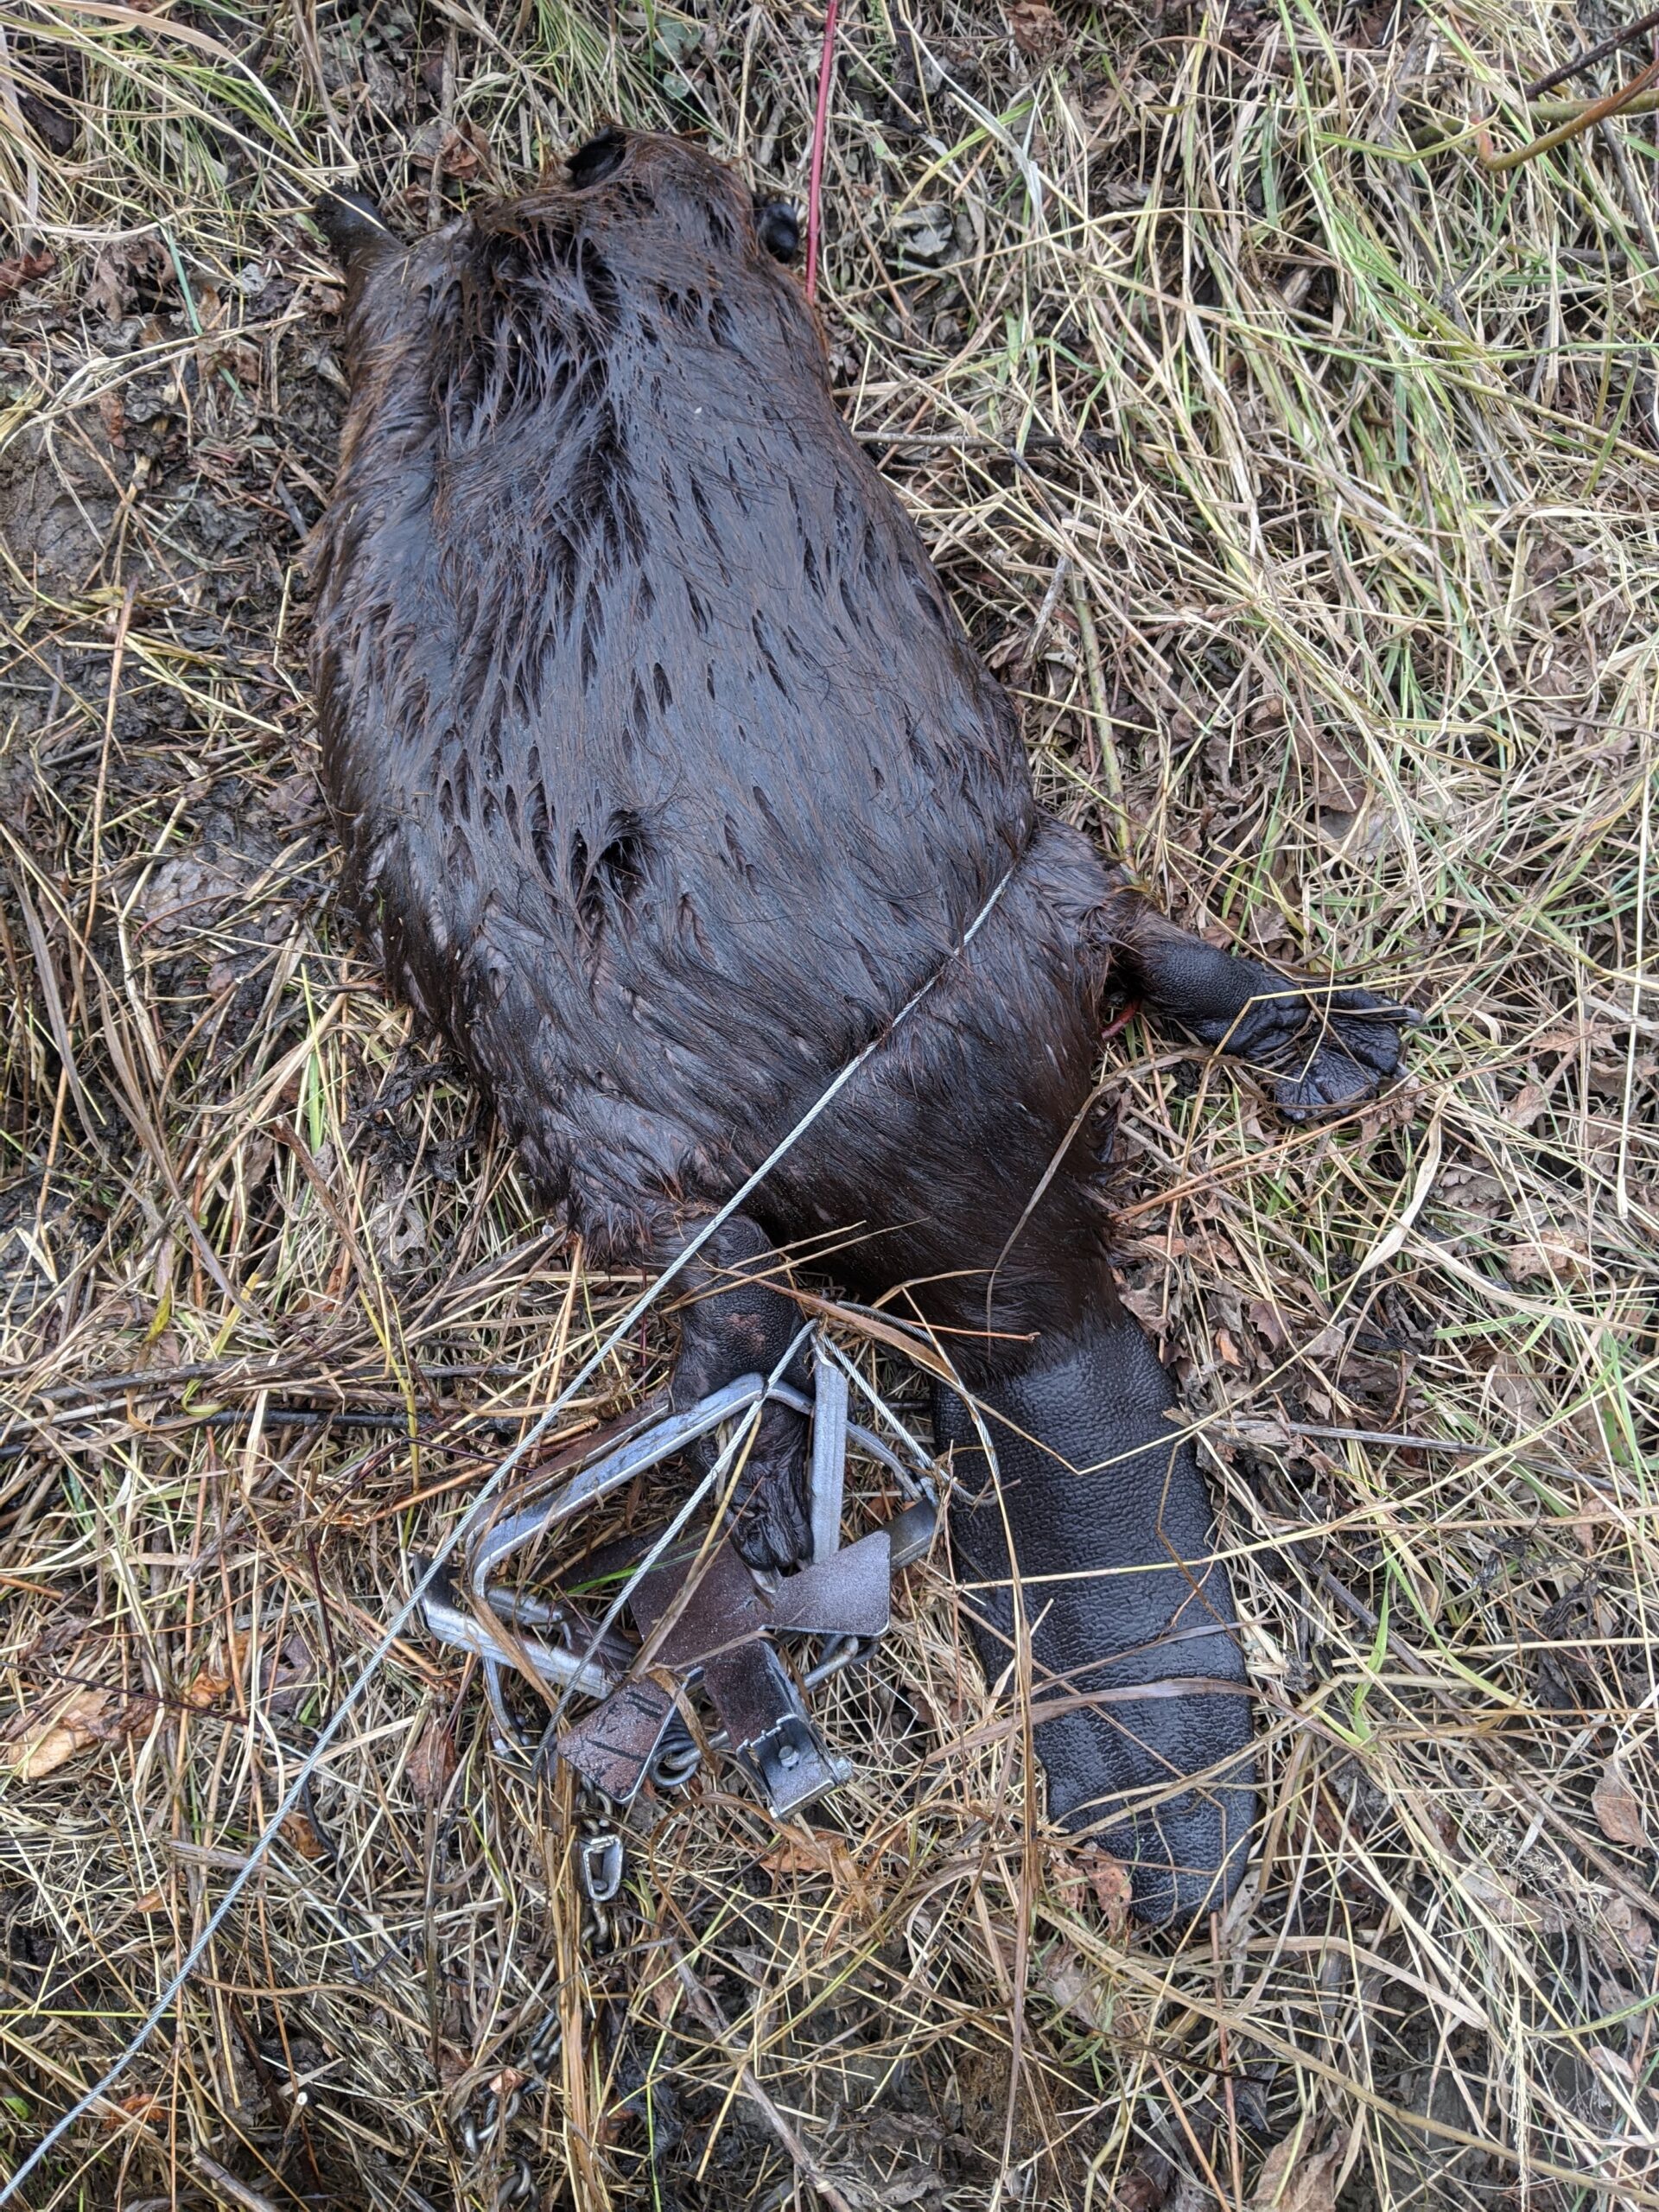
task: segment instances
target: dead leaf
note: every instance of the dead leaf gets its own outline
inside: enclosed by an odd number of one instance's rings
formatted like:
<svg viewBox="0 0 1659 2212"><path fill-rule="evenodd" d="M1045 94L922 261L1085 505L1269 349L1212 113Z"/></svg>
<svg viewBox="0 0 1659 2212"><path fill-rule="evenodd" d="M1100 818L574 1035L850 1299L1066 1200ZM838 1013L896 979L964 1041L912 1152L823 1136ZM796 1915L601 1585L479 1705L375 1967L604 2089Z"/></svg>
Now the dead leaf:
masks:
<svg viewBox="0 0 1659 2212"><path fill-rule="evenodd" d="M906 2206L936 2198L938 2183L937 2171L930 2165L919 2170L913 2169L909 2174L884 2180L881 2188L881 2202L890 2206Z"/></svg>
<svg viewBox="0 0 1659 2212"><path fill-rule="evenodd" d="M1516 1128L1529 1129L1547 1108L1549 1098L1548 1088L1536 1082L1529 1081L1523 1084L1516 1095L1502 1109L1503 1119Z"/></svg>
<svg viewBox="0 0 1659 2212"><path fill-rule="evenodd" d="M1281 1422L1267 1419L1240 1416L1236 1418L1232 1425L1233 1433L1240 1442L1271 1449L1283 1449L1290 1445L1291 1433Z"/></svg>
<svg viewBox="0 0 1659 2212"><path fill-rule="evenodd" d="M125 410L124 398L119 388L110 387L99 392L96 400L97 409L111 445L118 449L124 447Z"/></svg>
<svg viewBox="0 0 1659 2212"><path fill-rule="evenodd" d="M1622 1957L1643 1959L1654 1944L1654 1931L1647 1919L1622 1896L1613 1896L1602 1906L1597 1916L1598 1932L1609 1937L1613 1955L1609 1963L1619 1964ZM1605 1959L1608 1956L1608 1947L1599 1946Z"/></svg>
<svg viewBox="0 0 1659 2212"><path fill-rule="evenodd" d="M1538 1933L1560 1933L1567 1924L1560 1907L1551 1900L1534 1894L1524 1897L1488 1866L1472 1863L1462 1870L1461 1884L1467 1897L1502 1925L1529 1928Z"/></svg>
<svg viewBox="0 0 1659 2212"><path fill-rule="evenodd" d="M146 2125L160 2117L163 2110L162 2101L156 2094L139 2091L111 2101L106 2105L103 2115L103 2125L113 2131L133 2119Z"/></svg>
<svg viewBox="0 0 1659 2212"><path fill-rule="evenodd" d="M1166 1302L1160 1292L1153 1288L1125 1287L1121 1293L1122 1300L1154 1335L1160 1331L1167 1318Z"/></svg>
<svg viewBox="0 0 1659 2212"><path fill-rule="evenodd" d="M1515 1355L1505 1351L1498 1354L1481 1381L1483 1394L1492 1408L1505 1413L1521 1431L1543 1423L1547 1418L1545 1404L1528 1370Z"/></svg>
<svg viewBox="0 0 1659 2212"><path fill-rule="evenodd" d="M56 257L49 250L40 250L0 262L0 303L11 299L27 284L46 276L56 266Z"/></svg>
<svg viewBox="0 0 1659 2212"><path fill-rule="evenodd" d="M1144 2164L1140 2164L1118 2184L1115 2203L1115 2212L1158 2212L1166 2202L1170 2181L1175 2170L1153 2152L1160 2171L1153 2171Z"/></svg>
<svg viewBox="0 0 1659 2212"><path fill-rule="evenodd" d="M1122 1934L1126 1929L1133 1891L1129 1866L1096 1845L1081 1848L1077 1854L1090 1888L1113 1935Z"/></svg>
<svg viewBox="0 0 1659 2212"><path fill-rule="evenodd" d="M1108 1934L1120 1936L1127 1927L1131 1897L1131 1883L1129 1868L1094 1843L1080 1845L1056 1856L1051 1866L1050 1880L1055 1896L1068 1910L1082 1913L1090 1901L1101 1910Z"/></svg>
<svg viewBox="0 0 1659 2212"><path fill-rule="evenodd" d="M1341 2147L1302 2157L1306 2135L1298 2129L1271 2150L1263 2165L1251 2202L1252 2212L1335 2212L1337 2180L1344 2158Z"/></svg>
<svg viewBox="0 0 1659 2212"><path fill-rule="evenodd" d="M435 1713L429 1719L410 1757L408 1770L410 1783L420 1804L429 1808L441 1802L456 1769L457 1759L454 1738L449 1728Z"/></svg>
<svg viewBox="0 0 1659 2212"><path fill-rule="evenodd" d="M219 925L234 906L244 900L266 864L258 855L226 848L200 849L167 859L153 868L132 903L147 941L171 950Z"/></svg>
<svg viewBox="0 0 1659 2212"><path fill-rule="evenodd" d="M481 165L478 151L458 132L452 132L444 141L442 157L443 172L448 175L462 181L476 175Z"/></svg>
<svg viewBox="0 0 1659 2212"><path fill-rule="evenodd" d="M1648 1842L1639 1803L1622 1774L1616 1759L1609 1758L1592 1791L1592 1804L1603 1834L1611 1841L1643 1848Z"/></svg>
<svg viewBox="0 0 1659 2212"><path fill-rule="evenodd" d="M105 247L99 252L86 291L86 304L92 312L113 322L120 321L133 305L141 285L152 291L177 285L165 245L157 238L148 238Z"/></svg>
<svg viewBox="0 0 1659 2212"><path fill-rule="evenodd" d="M1039 1986L1058 2009L1092 2031L1100 2031L1109 2026L1111 2006L1103 1992L1102 1974L1089 1965L1067 1945L1052 1954L1037 1977Z"/></svg>
<svg viewBox="0 0 1659 2212"><path fill-rule="evenodd" d="M250 1638L245 1631L228 1630L228 1654L219 1665L205 1665L184 1692L183 1701L194 1710L205 1710L218 1705L232 1689L243 1670Z"/></svg>
<svg viewBox="0 0 1659 2212"><path fill-rule="evenodd" d="M1586 1049L1594 1049L1607 1041L1613 1033L1611 1027L1605 1023L1586 1021L1576 1026L1552 1030L1535 1039L1532 1049L1538 1052L1577 1052Z"/></svg>
<svg viewBox="0 0 1659 2212"><path fill-rule="evenodd" d="M183 1694L183 1702L193 1710L202 1711L215 1707L232 1687L230 1676L206 1669L195 1677Z"/></svg>
<svg viewBox="0 0 1659 2212"><path fill-rule="evenodd" d="M297 1810L289 1813L281 1824L281 1833L299 1857L308 1860L314 1860L327 1856L327 1847L310 1821L303 1813Z"/></svg>
<svg viewBox="0 0 1659 2212"><path fill-rule="evenodd" d="M1587 1280L1594 1270L1590 1243L1583 1234L1563 1227L1549 1227L1538 1237L1518 1242L1503 1255L1512 1280L1524 1281L1541 1278Z"/></svg>
<svg viewBox="0 0 1659 2212"><path fill-rule="evenodd" d="M48 1715L30 1725L6 1750L7 1764L16 1779L27 1783L46 1778L83 1751L98 1742L105 1732L102 1718L111 1699L109 1690L83 1688Z"/></svg>
<svg viewBox="0 0 1659 2212"><path fill-rule="evenodd" d="M19 93L18 105L24 120L53 155L61 156L71 151L80 131L75 118L41 96L25 92Z"/></svg>
<svg viewBox="0 0 1659 2212"><path fill-rule="evenodd" d="M1284 1350L1289 1343L1289 1338L1274 1304L1267 1299L1256 1299L1247 1308L1249 1319L1263 1341L1273 1350Z"/></svg>
<svg viewBox="0 0 1659 2212"><path fill-rule="evenodd" d="M849 1879L853 1872L845 1841L833 1833L808 1830L802 1834L786 1832L771 1851L760 1856L758 1864L773 1875L785 1878L828 1875L838 1881Z"/></svg>
<svg viewBox="0 0 1659 2212"><path fill-rule="evenodd" d="M1046 0L1003 0L1003 12L1016 48L1028 57L1041 60L1052 59L1062 51L1067 41L1062 22Z"/></svg>
<svg viewBox="0 0 1659 2212"><path fill-rule="evenodd" d="M1294 747L1303 773L1304 785L1316 809L1345 813L1351 823L1363 808L1369 788L1364 769L1353 755L1343 734L1332 729L1315 730L1299 726L1294 734Z"/></svg>

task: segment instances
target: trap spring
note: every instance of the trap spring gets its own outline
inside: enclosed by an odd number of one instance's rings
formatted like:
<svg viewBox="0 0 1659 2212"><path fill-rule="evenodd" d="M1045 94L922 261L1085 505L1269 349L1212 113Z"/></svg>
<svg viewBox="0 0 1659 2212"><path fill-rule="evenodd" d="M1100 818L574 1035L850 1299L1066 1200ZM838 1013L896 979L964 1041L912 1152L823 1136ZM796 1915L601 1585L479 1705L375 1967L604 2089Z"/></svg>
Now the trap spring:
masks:
<svg viewBox="0 0 1659 2212"><path fill-rule="evenodd" d="M619 1805L630 1803L647 1779L664 1790L685 1786L702 1756L685 1715L687 1692L696 1686L717 1717L708 1744L728 1753L779 1817L799 1809L848 1778L851 1768L826 1748L807 1711L804 1693L870 1652L888 1625L891 1574L927 1551L938 1518L920 1448L899 1431L918 1470L873 1431L849 1421L848 1367L821 1336L813 1338L814 1389L810 1398L783 1382L748 1376L677 1414L656 1399L537 1473L534 1497L505 1513L475 1539L458 1574L435 1580L422 1607L434 1637L478 1656L503 1740L527 1745L506 1693L514 1669L554 1698L553 1745L587 1784ZM653 1536L590 1554L582 1565L582 1590L527 1597L502 1585L505 1564L688 1445L754 1414L767 1401L790 1405L812 1420L809 1504L813 1556L795 1573L764 1578L747 1566L719 1529L692 1518L696 1499ZM892 1471L907 1502L893 1520L847 1546L840 1542L849 1442ZM792 1672L779 1648L803 1638L817 1646L817 1658ZM740 1425L728 1438L705 1491L734 1462L745 1433ZM593 1592L615 1592L598 1619ZM589 1709L566 1720L575 1699Z"/></svg>

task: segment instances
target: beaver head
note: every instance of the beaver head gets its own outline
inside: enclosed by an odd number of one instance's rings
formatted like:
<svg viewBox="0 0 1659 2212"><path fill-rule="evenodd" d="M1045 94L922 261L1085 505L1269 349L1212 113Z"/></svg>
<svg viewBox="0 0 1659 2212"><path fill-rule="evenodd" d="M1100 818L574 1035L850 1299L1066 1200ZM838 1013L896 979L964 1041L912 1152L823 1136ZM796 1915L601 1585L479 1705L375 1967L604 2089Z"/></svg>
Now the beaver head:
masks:
<svg viewBox="0 0 1659 2212"><path fill-rule="evenodd" d="M564 175L512 201L477 208L449 230L469 232L484 249L510 253L512 240L540 251L582 249L602 265L626 268L632 276L672 289L683 279L753 273L793 264L800 245L800 218L788 200L747 192L733 169L689 140L611 124L584 143L564 163ZM377 260L400 251L399 242L372 201L355 191L338 188L322 194L313 212L351 278L359 279ZM811 312L791 285L794 302L806 316Z"/></svg>
<svg viewBox="0 0 1659 2212"><path fill-rule="evenodd" d="M569 157L565 166L571 186L582 192L613 178L628 165L631 154L642 143L677 149L683 154L696 155L690 142L629 132L613 123L604 127ZM786 264L792 264L800 248L800 226L798 213L788 200L757 194L751 202L755 235L762 247L776 259ZM701 168L705 176L709 164L703 156Z"/></svg>
<svg viewBox="0 0 1659 2212"><path fill-rule="evenodd" d="M345 347L355 397L342 461L354 453L356 427L378 411L372 391L412 343L430 360L430 388L452 435L477 452L493 441L497 469L509 466L504 439L510 426L568 449L572 439L594 441L599 464L623 435L638 452L655 440L683 456L716 429L741 423L758 435L769 397L787 412L812 408L817 443L843 436L830 404L826 354L814 308L785 269L798 247L800 223L788 202L750 191L732 168L685 138L607 125L524 195L482 204L413 245L398 240L368 200L342 190L326 194L315 212L346 269L350 302ZM724 472L725 455L704 456Z"/></svg>

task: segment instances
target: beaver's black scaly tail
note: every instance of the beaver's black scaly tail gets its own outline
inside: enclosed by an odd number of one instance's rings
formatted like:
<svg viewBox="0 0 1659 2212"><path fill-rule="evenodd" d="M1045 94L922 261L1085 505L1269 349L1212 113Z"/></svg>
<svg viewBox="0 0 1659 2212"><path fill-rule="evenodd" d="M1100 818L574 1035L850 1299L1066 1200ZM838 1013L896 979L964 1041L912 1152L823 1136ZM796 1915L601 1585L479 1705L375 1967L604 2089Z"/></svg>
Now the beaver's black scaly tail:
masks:
<svg viewBox="0 0 1659 2212"><path fill-rule="evenodd" d="M1140 1325L1104 1295L1068 1343L1047 1343L976 1387L979 1422L955 1393L937 1392L934 1414L937 1441L951 1451L956 1489L950 1524L965 1614L989 1678L1019 1691L1027 1650L1035 1745L1047 1776L1048 1814L1071 1832L1090 1834L1131 1864L1135 1916L1152 1926L1186 1922L1226 1905L1242 1876L1256 1803L1252 1709L1227 1570L1217 1559L1216 1522L1192 1446L1173 1421L1173 1386ZM986 1464L980 1423L998 1459L995 1482ZM1017 1625L1009 1542L1017 1566L1020 1621Z"/></svg>

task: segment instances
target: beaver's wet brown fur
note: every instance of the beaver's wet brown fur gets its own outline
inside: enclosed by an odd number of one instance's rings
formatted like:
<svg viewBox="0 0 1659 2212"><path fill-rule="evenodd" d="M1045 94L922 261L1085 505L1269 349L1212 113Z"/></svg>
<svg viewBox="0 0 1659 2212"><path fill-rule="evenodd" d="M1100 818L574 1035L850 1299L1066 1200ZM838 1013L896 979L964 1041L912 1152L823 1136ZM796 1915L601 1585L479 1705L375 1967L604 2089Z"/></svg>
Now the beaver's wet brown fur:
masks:
<svg viewBox="0 0 1659 2212"><path fill-rule="evenodd" d="M998 1447L1000 1503L962 1399L941 1393L935 1426L957 1450L957 1558L988 1664L1002 1673L1013 1649L1008 1536L1023 1580L1052 1811L1135 1853L1139 1909L1153 1919L1224 1896L1239 1870L1252 1807L1249 1714L1230 1599L1191 1446L1173 1441L1168 1382L1114 1292L1075 1128L1097 1052L1097 1005L1111 960L1148 1002L1273 1069L1292 1111L1354 1094L1395 1065L1394 1017L1362 993L1323 994L1318 1010L1282 977L1188 939L1114 880L1094 845L1038 808L1009 702L975 657L908 519L836 415L812 310L765 245L735 174L683 141L607 133L558 181L407 247L343 202L324 213L350 269L346 348L353 386L335 496L322 531L315 642L325 775L345 836L348 886L383 946L389 978L470 1062L546 1198L604 1255L658 1262L725 1199L930 977L936 986L721 1234L713 1262L738 1287L690 1306L675 1387L687 1397L780 1356L799 1317L757 1277L776 1243L845 1231L836 1269L865 1295L907 1282L912 1307L940 1330ZM798 1423L779 1413L763 1432L738 1537L757 1564L785 1563L803 1548Z"/></svg>

